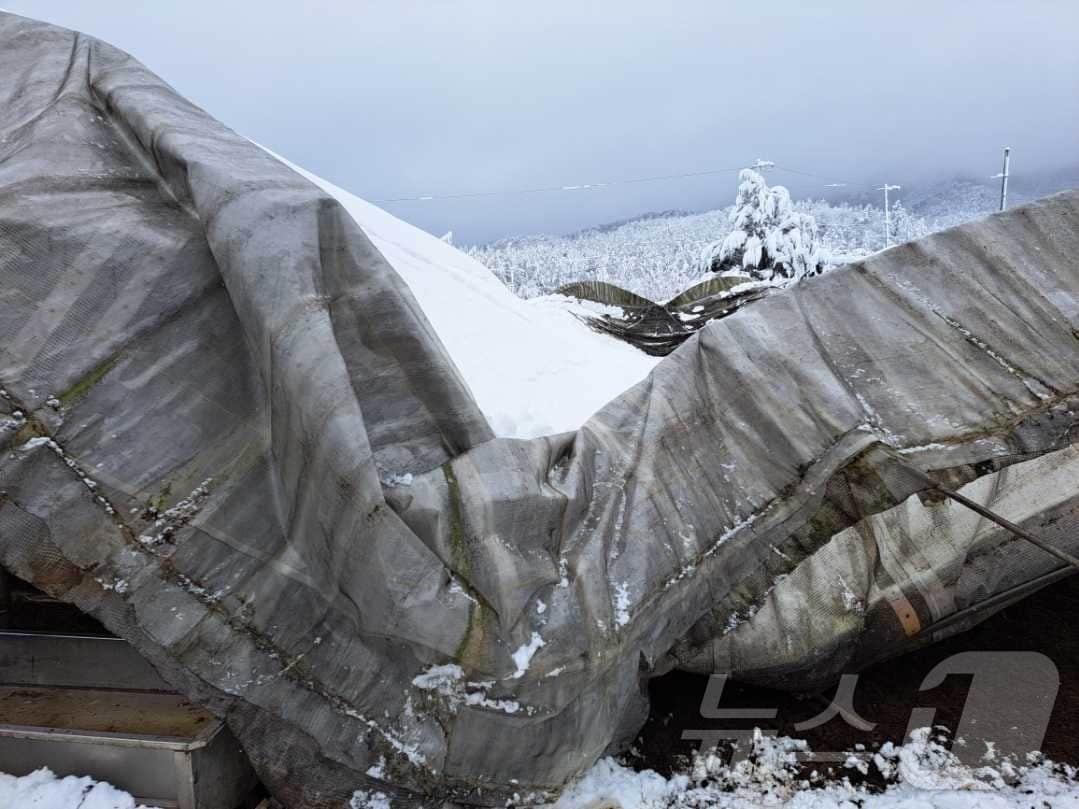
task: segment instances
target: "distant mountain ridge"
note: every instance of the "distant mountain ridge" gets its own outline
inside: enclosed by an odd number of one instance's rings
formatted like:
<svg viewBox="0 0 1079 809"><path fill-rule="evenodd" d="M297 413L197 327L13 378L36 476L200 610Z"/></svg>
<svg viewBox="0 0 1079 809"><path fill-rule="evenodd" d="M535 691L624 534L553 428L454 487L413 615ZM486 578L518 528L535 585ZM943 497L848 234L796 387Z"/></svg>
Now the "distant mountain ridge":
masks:
<svg viewBox="0 0 1079 809"><path fill-rule="evenodd" d="M910 212L927 219L954 218L957 211L991 213L999 208L1000 180L961 174L929 184L913 182L901 183L901 191L893 195L892 200L901 202ZM1013 168L1008 187L1009 207L1079 186L1079 163L1048 171L1026 174ZM591 234L608 232L629 224L659 219L697 215L712 211L671 210L648 212L565 234L563 238L577 238ZM828 202L833 205L847 204L880 207L882 203L881 193L875 189L844 194L829 195ZM534 237L543 238L548 236L536 234L535 236L509 237L491 242L489 247L506 242L520 242ZM959 221L966 221L972 217L960 215Z"/></svg>
<svg viewBox="0 0 1079 809"><path fill-rule="evenodd" d="M999 210L1000 180L988 177L978 178L968 175L958 175L950 178L931 183L903 182L901 190L892 198L901 202L911 212L928 220L955 219L957 212L986 214ZM1033 174L1025 174L1013 165L1008 186L1008 201L1009 207L1079 186L1079 164ZM846 202L853 205L881 205L880 191L868 190L834 197L830 200L835 204ZM955 221L967 221L969 215Z"/></svg>
<svg viewBox="0 0 1079 809"><path fill-rule="evenodd" d="M614 283L651 300L665 300L702 279L701 254L709 245L724 238L730 230L729 207L699 212L676 210L652 212L563 235L534 235L504 238L493 243L463 248L484 264L521 298L544 296L569 283L594 280ZM893 200L889 244L902 242L995 212L999 206L999 180L958 176L937 182L905 184ZM880 194L874 190L821 199L804 199L795 203L795 209L814 216L820 236L835 265L851 261L885 247L885 219ZM1015 174L1009 182L1009 207L1079 185L1079 165L1035 175Z"/></svg>

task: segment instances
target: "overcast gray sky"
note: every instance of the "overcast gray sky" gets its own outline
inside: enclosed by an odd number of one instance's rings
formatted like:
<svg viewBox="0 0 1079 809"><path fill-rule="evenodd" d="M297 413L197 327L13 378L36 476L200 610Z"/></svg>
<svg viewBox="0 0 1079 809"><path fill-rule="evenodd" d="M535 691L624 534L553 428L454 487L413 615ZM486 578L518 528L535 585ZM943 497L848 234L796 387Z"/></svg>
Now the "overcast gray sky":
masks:
<svg viewBox="0 0 1079 809"><path fill-rule="evenodd" d="M998 171L1001 145L1012 145L1016 173L1079 162L1079 1L906 0L809 3L792 0L751 3L559 0L404 0L317 2L262 0L80 2L0 0L9 10L85 31L127 50L227 125L367 199L565 185L740 166L758 157L831 178L865 182L896 181L959 173L982 177ZM391 204L383 207L437 234L453 228L459 241L486 240L512 234L564 232L653 210L715 207L733 200L733 174L575 192ZM797 196L823 194L821 179L774 173Z"/></svg>

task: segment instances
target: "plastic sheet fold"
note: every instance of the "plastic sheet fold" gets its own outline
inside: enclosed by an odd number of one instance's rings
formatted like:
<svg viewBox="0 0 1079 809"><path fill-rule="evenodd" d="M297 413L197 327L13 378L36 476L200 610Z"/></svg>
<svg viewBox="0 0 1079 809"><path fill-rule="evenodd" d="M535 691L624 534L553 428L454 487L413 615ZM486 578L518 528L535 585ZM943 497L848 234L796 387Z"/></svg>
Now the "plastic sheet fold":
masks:
<svg viewBox="0 0 1079 809"><path fill-rule="evenodd" d="M77 606L135 645L176 687L225 718L267 785L289 807L345 807L354 789L383 790L396 805L539 803L602 754L631 740L645 717L647 679L676 667L721 672L790 687L812 684L934 638L934 625L986 599L1038 585L1057 563L919 491L901 464L917 465L1035 531L1074 507L1079 337L1079 193L1066 193L883 252L777 293L707 326L574 432L530 441L495 438L409 289L334 199L190 103L131 57L88 36L0 13L0 565ZM1076 533L1058 529L1052 539L1075 553ZM917 613L917 632L894 609L903 601Z"/></svg>

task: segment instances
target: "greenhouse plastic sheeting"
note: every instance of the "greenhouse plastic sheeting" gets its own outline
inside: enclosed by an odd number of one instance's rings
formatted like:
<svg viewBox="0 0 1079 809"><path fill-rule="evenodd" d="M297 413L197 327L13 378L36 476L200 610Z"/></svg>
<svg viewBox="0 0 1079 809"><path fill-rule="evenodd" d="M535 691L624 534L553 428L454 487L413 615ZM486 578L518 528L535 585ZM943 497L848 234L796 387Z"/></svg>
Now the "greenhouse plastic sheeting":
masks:
<svg viewBox="0 0 1079 809"><path fill-rule="evenodd" d="M722 672L800 688L932 639L946 621L1044 582L1060 563L927 494L906 466L921 468L1035 530L1069 508L1077 472L1074 405L1079 379L1079 194L1063 194L886 251L777 293L705 328L575 432L534 440L496 439L407 287L333 198L187 101L128 55L85 36L4 13L0 28L0 562L11 572L92 615L133 644L179 689L226 719L270 790L289 807L345 807L354 789L380 790L397 806L540 801L603 754L630 741L646 715L646 679L675 667ZM1044 534L1074 553L1076 533Z"/></svg>

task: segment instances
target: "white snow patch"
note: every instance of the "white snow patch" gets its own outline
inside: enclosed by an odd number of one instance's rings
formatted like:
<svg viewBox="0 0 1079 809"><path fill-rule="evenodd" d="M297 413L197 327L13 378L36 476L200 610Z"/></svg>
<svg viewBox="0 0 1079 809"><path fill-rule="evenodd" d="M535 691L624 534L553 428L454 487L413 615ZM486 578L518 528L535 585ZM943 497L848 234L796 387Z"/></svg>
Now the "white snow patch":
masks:
<svg viewBox="0 0 1079 809"><path fill-rule="evenodd" d="M721 535L715 539L711 545L693 561L686 564L672 577L664 585L664 590L669 589L684 580L694 572L700 562L713 556L724 543L737 533L752 526L760 515L753 514L744 519L738 519L733 525L726 527Z"/></svg>
<svg viewBox="0 0 1079 809"><path fill-rule="evenodd" d="M165 511L160 513L153 509L154 521L147 531L138 537L139 542L145 545L156 545L173 539L178 531L196 516L210 496L213 479L208 477L187 496Z"/></svg>
<svg viewBox="0 0 1079 809"><path fill-rule="evenodd" d="M488 690L494 685L494 681L465 682L463 668L455 664L446 664L439 666L434 666L412 679L412 684L422 690L437 692L446 699L446 704L455 711L463 704L475 707L486 708L510 714L518 713L522 705L514 700L488 698Z"/></svg>
<svg viewBox="0 0 1079 809"><path fill-rule="evenodd" d="M474 604L478 604L478 601L466 590L456 578L453 578L450 583L449 587L449 591L454 594L463 596Z"/></svg>
<svg viewBox="0 0 1079 809"><path fill-rule="evenodd" d="M630 603L628 584L623 582L616 585L615 590L615 622L617 627L625 626L630 621L630 615L629 611Z"/></svg>
<svg viewBox="0 0 1079 809"><path fill-rule="evenodd" d="M349 805L350 809L391 809L392 805L389 798L385 793L378 791L357 790L352 795Z"/></svg>
<svg viewBox="0 0 1079 809"><path fill-rule="evenodd" d="M837 577L841 586L841 595L845 609L849 612L865 612L865 606L862 598L855 593L846 581L842 575L837 573Z"/></svg>
<svg viewBox="0 0 1079 809"><path fill-rule="evenodd" d="M98 504L110 515L116 514L113 508L106 498L97 492L98 486L97 482L85 474L78 462L67 454L61 446L53 439L47 436L35 436L15 447L16 451L23 452L30 451L43 446L50 450L71 470L76 474ZM12 416L21 416L21 411L15 411ZM3 398L7 398L6 391L0 388L0 393L5 394ZM0 425L1 428L7 425Z"/></svg>
<svg viewBox="0 0 1079 809"><path fill-rule="evenodd" d="M414 678L412 682L414 686L423 690L438 690L450 687L457 681L463 678L463 671L461 667L455 664L446 664L439 666L433 666Z"/></svg>
<svg viewBox="0 0 1079 809"><path fill-rule="evenodd" d="M876 754L853 753L848 760L849 769L866 772L875 768L887 785L883 792L873 793L845 778L827 781L804 779L797 763L811 755L805 742L787 738L770 738L756 733L751 755L729 766L713 753L697 754L686 770L665 778L651 770L636 772L609 758L602 759L563 792L558 801L547 809L856 809L980 809L1028 809L1032 807L1079 807L1079 785L1074 768L1055 765L1047 761L1021 766L1006 762L997 767L968 768L930 736L928 728L915 731L907 745L884 744Z"/></svg>
<svg viewBox="0 0 1079 809"><path fill-rule="evenodd" d="M386 761L384 757L380 756L378 762L366 770L366 775L373 778L379 779L384 778Z"/></svg>
<svg viewBox="0 0 1079 809"><path fill-rule="evenodd" d="M927 451L944 450L949 448L947 444L936 442L921 445L906 447L898 449L898 454L902 455L919 453Z"/></svg>
<svg viewBox="0 0 1079 809"><path fill-rule="evenodd" d="M22 428L26 423L26 418L24 413L19 410L14 410L11 414L0 419L0 430L7 430L16 431Z"/></svg>
<svg viewBox="0 0 1079 809"><path fill-rule="evenodd" d="M59 450L58 446L49 436L35 436L26 441L17 448L23 451L29 451L41 446L47 446L55 451Z"/></svg>
<svg viewBox="0 0 1079 809"><path fill-rule="evenodd" d="M131 795L105 782L97 781L87 776L71 776L59 777L47 768L42 768L21 777L0 773L0 806L4 809L102 809L136 809L136 803ZM148 809L140 804L139 809Z"/></svg>
<svg viewBox="0 0 1079 809"><path fill-rule="evenodd" d="M386 486L392 487L411 486L415 477L410 473L399 474L393 473L389 473L381 476L381 483Z"/></svg>
<svg viewBox="0 0 1079 809"><path fill-rule="evenodd" d="M517 669L512 676L513 680L522 677L526 672L535 653L545 644L539 633L533 632L529 643L521 646L513 653L512 657L517 667Z"/></svg>
<svg viewBox="0 0 1079 809"><path fill-rule="evenodd" d="M274 156L337 199L410 288L469 387L477 403L497 436L531 438L578 429L595 411L644 378L658 361L629 345L591 329L574 314L576 306L560 295L524 300L513 294L491 271L469 255L276 155Z"/></svg>

